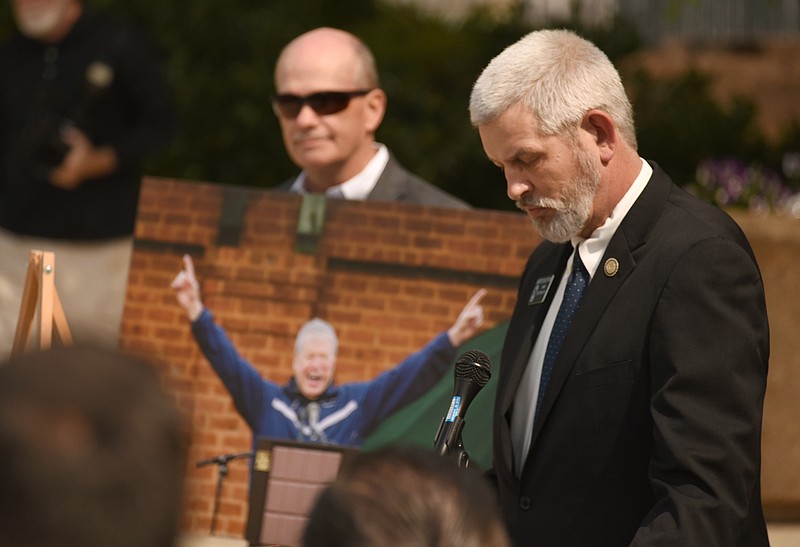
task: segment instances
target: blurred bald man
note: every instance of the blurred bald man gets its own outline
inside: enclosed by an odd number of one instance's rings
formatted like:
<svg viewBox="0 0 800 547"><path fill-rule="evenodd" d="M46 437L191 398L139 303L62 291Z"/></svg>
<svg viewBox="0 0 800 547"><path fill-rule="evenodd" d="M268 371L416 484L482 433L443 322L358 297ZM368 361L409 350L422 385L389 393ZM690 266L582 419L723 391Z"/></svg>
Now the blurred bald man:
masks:
<svg viewBox="0 0 800 547"><path fill-rule="evenodd" d="M380 86L374 56L362 41L350 33L335 28L318 28L303 34L291 41L280 54L275 69L276 94L272 98L273 109L279 121L286 150L294 163L303 169L298 176L281 184L277 188L300 193L323 193L332 198L355 200L403 202L457 208L469 208L468 204L414 175L403 168L384 145L375 141L375 133L382 122L388 99Z"/></svg>

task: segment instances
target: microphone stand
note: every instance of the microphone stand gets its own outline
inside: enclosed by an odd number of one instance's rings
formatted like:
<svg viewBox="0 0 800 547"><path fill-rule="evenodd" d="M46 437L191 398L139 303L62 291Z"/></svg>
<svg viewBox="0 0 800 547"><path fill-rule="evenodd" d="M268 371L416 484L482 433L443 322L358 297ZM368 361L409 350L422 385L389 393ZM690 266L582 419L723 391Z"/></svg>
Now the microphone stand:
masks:
<svg viewBox="0 0 800 547"><path fill-rule="evenodd" d="M454 459L459 467L466 468L469 466L469 456L463 446L462 433L465 422L460 416L456 416L453 422L452 428L446 433L443 432L447 417L443 417L435 437L434 443L436 452L441 456L449 457ZM446 434L446 438L441 436Z"/></svg>
<svg viewBox="0 0 800 547"><path fill-rule="evenodd" d="M196 462L196 467L201 467L214 464L218 465L218 477L211 522L210 534L215 536L217 516L222 492L223 482L228 473L228 462L237 459L248 457L252 457L255 453L252 451L239 453L218 455L214 457Z"/></svg>
<svg viewBox="0 0 800 547"><path fill-rule="evenodd" d="M469 456L467 452L464 448L462 440L460 433L459 434L456 445L452 451L451 450L450 456L456 460L458 467L467 469L469 466Z"/></svg>

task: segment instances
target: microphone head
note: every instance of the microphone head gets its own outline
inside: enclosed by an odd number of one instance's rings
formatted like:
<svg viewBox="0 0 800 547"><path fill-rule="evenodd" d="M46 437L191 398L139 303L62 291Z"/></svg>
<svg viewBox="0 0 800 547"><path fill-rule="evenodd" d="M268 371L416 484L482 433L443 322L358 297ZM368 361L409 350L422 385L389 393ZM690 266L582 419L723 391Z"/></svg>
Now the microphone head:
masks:
<svg viewBox="0 0 800 547"><path fill-rule="evenodd" d="M479 350L470 350L459 357L455 365L455 377L457 381L460 378L467 380L474 383L479 387L483 387L487 384L491 377L491 362L488 356L483 352Z"/></svg>

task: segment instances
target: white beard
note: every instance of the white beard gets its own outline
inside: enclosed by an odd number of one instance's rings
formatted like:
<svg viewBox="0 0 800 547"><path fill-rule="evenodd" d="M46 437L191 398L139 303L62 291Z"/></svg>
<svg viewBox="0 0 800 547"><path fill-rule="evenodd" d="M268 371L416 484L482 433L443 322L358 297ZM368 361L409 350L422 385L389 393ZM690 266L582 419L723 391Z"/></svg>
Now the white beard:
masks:
<svg viewBox="0 0 800 547"><path fill-rule="evenodd" d="M53 0L42 4L36 3L31 6L26 6L19 9L15 6L14 15L17 26L20 32L26 37L37 40L49 36L62 22L66 14L70 0Z"/></svg>
<svg viewBox="0 0 800 547"><path fill-rule="evenodd" d="M563 243L578 235L582 230L589 218L594 197L600 181L600 174L593 164L587 152L582 147L575 148L574 154L578 168L578 173L565 188L560 199L548 198L535 199L525 196L517 202L517 206L524 210L526 206L535 206L552 208L557 212L551 220L531 219L532 223L543 239L558 243Z"/></svg>

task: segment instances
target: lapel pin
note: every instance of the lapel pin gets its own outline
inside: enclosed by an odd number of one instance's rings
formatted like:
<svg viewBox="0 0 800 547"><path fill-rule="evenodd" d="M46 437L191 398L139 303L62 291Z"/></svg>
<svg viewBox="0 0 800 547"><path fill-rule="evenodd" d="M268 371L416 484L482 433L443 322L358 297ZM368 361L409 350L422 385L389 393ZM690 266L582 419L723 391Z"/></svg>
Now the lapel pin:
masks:
<svg viewBox="0 0 800 547"><path fill-rule="evenodd" d="M613 277L618 273L619 269L619 261L615 258L608 258L605 262L603 268L604 274L608 277Z"/></svg>

